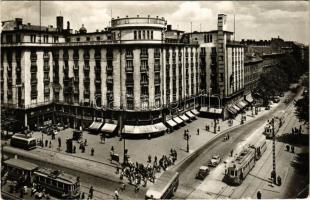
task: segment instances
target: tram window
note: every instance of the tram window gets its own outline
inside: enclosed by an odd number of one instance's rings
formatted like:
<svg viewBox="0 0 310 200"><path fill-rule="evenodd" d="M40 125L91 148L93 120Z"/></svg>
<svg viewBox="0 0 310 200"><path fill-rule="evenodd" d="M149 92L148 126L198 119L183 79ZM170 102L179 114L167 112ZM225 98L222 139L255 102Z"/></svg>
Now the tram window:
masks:
<svg viewBox="0 0 310 200"><path fill-rule="evenodd" d="M51 180L48 178L46 178L46 182L47 184L51 184Z"/></svg>
<svg viewBox="0 0 310 200"><path fill-rule="evenodd" d="M232 169L231 174L231 176L234 176L234 171Z"/></svg>
<svg viewBox="0 0 310 200"><path fill-rule="evenodd" d="M41 177L41 182L45 182L45 177Z"/></svg>
<svg viewBox="0 0 310 200"><path fill-rule="evenodd" d="M68 184L64 184L64 189L65 191L69 191L69 185Z"/></svg>
<svg viewBox="0 0 310 200"><path fill-rule="evenodd" d="M60 188L64 188L64 184L60 182L58 182L58 187Z"/></svg>
<svg viewBox="0 0 310 200"><path fill-rule="evenodd" d="M52 185L57 187L57 183L56 180L52 180Z"/></svg>

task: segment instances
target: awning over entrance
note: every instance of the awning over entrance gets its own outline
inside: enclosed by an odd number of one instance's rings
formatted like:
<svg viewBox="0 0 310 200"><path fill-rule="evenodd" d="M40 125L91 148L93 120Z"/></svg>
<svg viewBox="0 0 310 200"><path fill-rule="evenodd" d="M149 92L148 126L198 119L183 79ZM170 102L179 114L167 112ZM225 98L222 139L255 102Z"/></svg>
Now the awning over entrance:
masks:
<svg viewBox="0 0 310 200"><path fill-rule="evenodd" d="M208 110L208 107L201 107L200 112L203 113L210 113L221 114L222 113L222 109L220 108L209 108Z"/></svg>
<svg viewBox="0 0 310 200"><path fill-rule="evenodd" d="M140 134L144 134L157 133L162 132L167 130L167 127L162 123L157 123L157 124L141 126L139 126L125 125L123 129L123 133L126 134L134 134L136 135Z"/></svg>
<svg viewBox="0 0 310 200"><path fill-rule="evenodd" d="M173 120L178 124L182 124L183 122L183 120L179 117L174 117Z"/></svg>
<svg viewBox="0 0 310 200"><path fill-rule="evenodd" d="M98 122L94 121L90 126L89 129L92 130L98 131L101 127L103 124L102 122Z"/></svg>
<svg viewBox="0 0 310 200"><path fill-rule="evenodd" d="M250 103L254 102L253 101L253 98L251 94L247 94L249 95L246 95L245 100Z"/></svg>
<svg viewBox="0 0 310 200"><path fill-rule="evenodd" d="M117 127L117 125L115 124L105 123L101 129L102 133L103 132L113 133Z"/></svg>
<svg viewBox="0 0 310 200"><path fill-rule="evenodd" d="M227 111L234 115L237 114L237 110L235 110L232 106L228 106L227 109Z"/></svg>
<svg viewBox="0 0 310 200"><path fill-rule="evenodd" d="M173 128L174 127L178 124L171 119L167 121L167 124L171 127Z"/></svg>
<svg viewBox="0 0 310 200"><path fill-rule="evenodd" d="M199 112L195 109L194 109L190 111L192 112L192 113L196 115L199 115Z"/></svg>
<svg viewBox="0 0 310 200"><path fill-rule="evenodd" d="M189 118L184 114L180 116L181 119L186 122L187 121L189 121Z"/></svg>
<svg viewBox="0 0 310 200"><path fill-rule="evenodd" d="M191 119L195 118L195 115L189 111L188 110L185 114Z"/></svg>
<svg viewBox="0 0 310 200"><path fill-rule="evenodd" d="M232 107L238 112L239 110L240 112L240 108L238 107L234 104Z"/></svg>

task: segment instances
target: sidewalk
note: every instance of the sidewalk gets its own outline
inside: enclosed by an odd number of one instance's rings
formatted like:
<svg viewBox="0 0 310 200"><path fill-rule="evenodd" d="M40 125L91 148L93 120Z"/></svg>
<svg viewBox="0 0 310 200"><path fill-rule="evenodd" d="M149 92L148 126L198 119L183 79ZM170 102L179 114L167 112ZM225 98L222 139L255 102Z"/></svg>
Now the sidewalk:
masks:
<svg viewBox="0 0 310 200"><path fill-rule="evenodd" d="M191 153L196 150L218 134L229 129L240 125L241 121L241 115L238 115L234 121L233 126L229 126L227 121L220 120L219 124L221 130L215 134L213 132L213 128L211 125L215 122L211 119L197 117L197 119L174 131L161 137L153 138L150 140L145 139L141 140L134 140L126 139L125 141L126 149L128 149L128 153L132 162L137 162L146 164L148 156L150 154L153 160L155 155L159 158L163 155L169 155L171 148L176 149L178 154L178 162L189 155L186 151L186 140L183 139L184 130L188 129L191 136L189 143L190 154ZM59 154L63 154L64 158L62 159L69 159L69 157L80 158L90 161L94 161L109 166L116 166L115 162L111 165L110 156L110 152L112 145L114 148L114 152L119 155L121 163L123 159L123 155L124 141L119 141L119 137L111 138L106 138L105 143L101 143L100 139L100 135L94 135L90 134L86 131L83 131L83 139L86 139L88 146L83 154L79 148L79 144L75 141L73 143L76 147L76 153L72 154L65 152L65 142L67 138L71 138L72 136L73 129L68 129L59 132L55 140L51 140L51 136L43 135L43 140L51 141L52 147L45 147L42 149L38 148L32 152L40 153L44 154L45 151L49 155L51 151ZM246 112L247 119L246 123L252 119L260 116L268 112L268 111L262 109L258 114L253 117L251 111ZM42 132L34 132L33 136L41 140L42 136ZM57 150L59 136L61 139L62 144L61 151ZM205 128L206 124L210 125L210 131L206 131ZM91 148L94 148L94 156L91 156ZM199 127L199 135L197 135L197 130ZM278 104L273 104L272 109Z"/></svg>

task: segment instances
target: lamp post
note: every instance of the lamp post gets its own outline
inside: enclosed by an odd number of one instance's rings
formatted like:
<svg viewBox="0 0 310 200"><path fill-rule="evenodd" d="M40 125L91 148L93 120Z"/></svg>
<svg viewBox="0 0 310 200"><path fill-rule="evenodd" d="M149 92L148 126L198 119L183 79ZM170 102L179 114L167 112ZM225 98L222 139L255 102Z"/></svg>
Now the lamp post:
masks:
<svg viewBox="0 0 310 200"><path fill-rule="evenodd" d="M212 88L210 87L208 91L209 100L208 104L209 103L208 109L210 109L210 99Z"/></svg>
<svg viewBox="0 0 310 200"><path fill-rule="evenodd" d="M189 153L189 140L191 136L190 136L188 132L187 132L185 136L185 140L187 141L187 145L186 152Z"/></svg>
<svg viewBox="0 0 310 200"><path fill-rule="evenodd" d="M273 157L273 172L272 170L271 175L273 179L273 183L276 184L276 165L275 150L275 136L274 121L274 117L271 121L272 128L273 140L273 144L272 149L273 155L272 153Z"/></svg>

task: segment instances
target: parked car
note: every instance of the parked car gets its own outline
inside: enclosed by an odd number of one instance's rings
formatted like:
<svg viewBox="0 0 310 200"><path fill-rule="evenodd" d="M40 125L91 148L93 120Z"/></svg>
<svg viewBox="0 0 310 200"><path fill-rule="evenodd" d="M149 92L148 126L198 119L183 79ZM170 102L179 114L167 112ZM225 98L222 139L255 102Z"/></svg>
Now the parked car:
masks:
<svg viewBox="0 0 310 200"><path fill-rule="evenodd" d="M270 110L270 106L269 105L265 107L265 110Z"/></svg>
<svg viewBox="0 0 310 200"><path fill-rule="evenodd" d="M199 169L198 173L197 173L195 178L198 179L202 180L208 175L210 170L209 169L207 166L201 166Z"/></svg>
<svg viewBox="0 0 310 200"><path fill-rule="evenodd" d="M208 165L211 167L216 167L221 161L221 157L218 155L213 155L211 159L212 160L210 160Z"/></svg>
<svg viewBox="0 0 310 200"><path fill-rule="evenodd" d="M276 103L280 102L280 100L279 96L275 96L273 99L273 102Z"/></svg>
<svg viewBox="0 0 310 200"><path fill-rule="evenodd" d="M280 97L284 97L284 93L282 91L280 94Z"/></svg>

